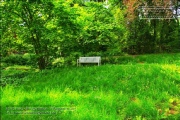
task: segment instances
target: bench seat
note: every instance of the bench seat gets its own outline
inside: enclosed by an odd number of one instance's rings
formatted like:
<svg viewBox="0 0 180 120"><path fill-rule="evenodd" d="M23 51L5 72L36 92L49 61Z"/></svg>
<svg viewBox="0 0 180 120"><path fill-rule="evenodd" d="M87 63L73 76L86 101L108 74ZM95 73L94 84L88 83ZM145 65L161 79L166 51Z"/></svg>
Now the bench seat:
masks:
<svg viewBox="0 0 180 120"><path fill-rule="evenodd" d="M98 67L101 63L101 57L97 56L93 57L81 57L78 59L77 60L77 66L78 66L82 63L97 63L98 65Z"/></svg>

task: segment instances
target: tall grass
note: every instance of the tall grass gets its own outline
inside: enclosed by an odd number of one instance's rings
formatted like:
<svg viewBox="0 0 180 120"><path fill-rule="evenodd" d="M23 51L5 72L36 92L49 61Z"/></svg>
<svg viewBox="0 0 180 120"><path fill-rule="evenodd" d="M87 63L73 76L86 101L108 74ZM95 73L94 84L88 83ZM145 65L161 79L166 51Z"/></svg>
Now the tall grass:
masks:
<svg viewBox="0 0 180 120"><path fill-rule="evenodd" d="M99 66L91 66L64 68L58 68L51 70L46 70L35 73L32 73L23 78L18 79L24 82L20 85L6 85L5 87L1 87L1 104L2 120L22 120L20 119L29 120L33 119L42 120L46 119L63 120L135 120L169 120L179 119L180 109L180 60L178 54L165 55L168 56L167 60L162 59L163 55L155 55L138 56L125 64L118 64L114 65L110 64ZM43 107L46 111L57 112L55 113L37 114L37 111L30 109L24 109L27 107ZM11 107L20 107L21 114L10 114L9 111L13 111ZM35 114L24 114L29 111L31 112L35 111ZM151 61L154 56L157 60ZM144 62L133 62L138 60ZM128 57L123 59L129 59ZM42 111L42 109L38 111Z"/></svg>

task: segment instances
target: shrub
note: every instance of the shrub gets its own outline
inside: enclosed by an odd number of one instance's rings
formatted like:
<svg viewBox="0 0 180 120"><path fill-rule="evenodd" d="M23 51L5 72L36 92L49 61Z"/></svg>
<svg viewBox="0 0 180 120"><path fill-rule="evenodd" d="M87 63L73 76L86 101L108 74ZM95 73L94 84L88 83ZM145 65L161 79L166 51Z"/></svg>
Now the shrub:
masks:
<svg viewBox="0 0 180 120"><path fill-rule="evenodd" d="M88 52L86 56L88 57L91 56L102 56L104 55L100 52L90 52L89 53Z"/></svg>
<svg viewBox="0 0 180 120"><path fill-rule="evenodd" d="M25 65L27 60L22 57L22 55L16 54L12 54L12 55L5 57L2 58L2 62L9 63L7 64L12 64Z"/></svg>
<svg viewBox="0 0 180 120"><path fill-rule="evenodd" d="M34 54L26 53L24 55L18 54L12 54L8 56L2 58L2 62L9 64L25 65L35 65L36 58Z"/></svg>
<svg viewBox="0 0 180 120"><path fill-rule="evenodd" d="M59 57L61 58L57 58L53 60L52 65L54 67L62 67L64 65L64 61L65 62L63 57Z"/></svg>
<svg viewBox="0 0 180 120"><path fill-rule="evenodd" d="M77 64L77 60L81 55L82 57L82 53L80 52L74 52L69 55L71 56L66 57L65 60L65 65L68 66L75 66Z"/></svg>
<svg viewBox="0 0 180 120"><path fill-rule="evenodd" d="M26 53L21 57L24 59L26 59L26 65L36 65L36 55L31 53Z"/></svg>

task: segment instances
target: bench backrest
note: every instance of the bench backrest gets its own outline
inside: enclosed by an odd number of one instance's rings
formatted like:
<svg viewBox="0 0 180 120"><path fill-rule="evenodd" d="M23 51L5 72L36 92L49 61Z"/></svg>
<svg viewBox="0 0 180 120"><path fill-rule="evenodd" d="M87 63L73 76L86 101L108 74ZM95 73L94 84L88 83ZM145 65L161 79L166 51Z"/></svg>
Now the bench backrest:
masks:
<svg viewBox="0 0 180 120"><path fill-rule="evenodd" d="M101 59L101 57L80 57L79 60L80 63L99 63Z"/></svg>

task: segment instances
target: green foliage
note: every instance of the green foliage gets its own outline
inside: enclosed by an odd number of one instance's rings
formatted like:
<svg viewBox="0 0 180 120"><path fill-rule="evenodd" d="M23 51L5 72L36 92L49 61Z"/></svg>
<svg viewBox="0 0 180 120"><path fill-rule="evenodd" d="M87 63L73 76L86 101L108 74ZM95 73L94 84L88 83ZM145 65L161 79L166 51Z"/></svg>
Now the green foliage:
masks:
<svg viewBox="0 0 180 120"><path fill-rule="evenodd" d="M27 59L22 57L22 55L14 54L10 55L6 57L3 57L2 60L2 62L4 62L8 64L12 64L25 65L27 60L29 59Z"/></svg>
<svg viewBox="0 0 180 120"><path fill-rule="evenodd" d="M65 57L65 66L76 66L77 64L77 59L82 56L82 53L78 52L74 52L72 53L67 57Z"/></svg>
<svg viewBox="0 0 180 120"><path fill-rule="evenodd" d="M57 58L52 62L52 66L56 67L60 67L64 65L64 58L60 57L62 58Z"/></svg>
<svg viewBox="0 0 180 120"><path fill-rule="evenodd" d="M120 12L118 13L122 15L117 16L113 15L116 10L118 9L107 9L102 5L104 4L100 3L91 2L86 4L86 10L83 10L87 13L85 14L86 18L85 19L80 17L80 22L84 21L84 24L81 24L84 30L80 35L82 36L79 39L79 44L84 54L91 52L106 52L106 51L110 53L110 55L114 48L116 50L115 54L121 53L121 50L123 46L126 39L124 39L127 31L123 25L124 24L123 22L119 24L117 21L123 21L122 13Z"/></svg>
<svg viewBox="0 0 180 120"><path fill-rule="evenodd" d="M152 53L175 52L179 52L179 44L180 46L179 39L179 28L178 21L174 19L170 20L141 20L138 18L135 19L135 20L128 24L129 32L129 40L127 41L128 46L126 50L125 48L125 51L131 54L139 54Z"/></svg>
<svg viewBox="0 0 180 120"><path fill-rule="evenodd" d="M26 59L26 65L28 65L35 66L36 64L35 65L36 59L36 55L31 53L26 53L24 54L23 54L22 58L25 59Z"/></svg>
<svg viewBox="0 0 180 120"><path fill-rule="evenodd" d="M12 65L16 64L17 65L29 65L34 66L35 65L35 61L36 57L34 54L26 53L24 55L20 54L12 54L8 56L4 57L3 56L1 61L8 64Z"/></svg>
<svg viewBox="0 0 180 120"><path fill-rule="evenodd" d="M72 34L70 33L74 33L75 29L72 29L73 25L75 26L74 19L75 19L77 15L72 13L76 12L75 11L75 9L71 7L68 1L54 2L42 1L36 2L32 2L10 1L3 1L3 6L8 12L9 17L15 21L11 23L12 22L7 21L10 19L7 19L5 25L8 25L8 22L10 23L8 27L3 31L4 33L2 37L3 39L3 43L5 43L5 50L2 51L4 56L8 56L7 52L9 51L10 44L15 50L20 51L22 51L22 46L24 46L25 51L32 52L30 53L35 52L36 58L36 62L37 62L40 69L45 69L47 64L49 63L49 57L53 55L56 51L55 50L60 47L61 47L60 44L64 38ZM15 43L14 45L12 40L11 39L17 40L19 44ZM12 35L9 37L5 37L9 34ZM56 36L63 36L61 35L65 36L59 38ZM27 49L30 48L26 46L30 46L31 49ZM56 54L55 54L56 57L58 55ZM6 52L6 54L3 53Z"/></svg>

